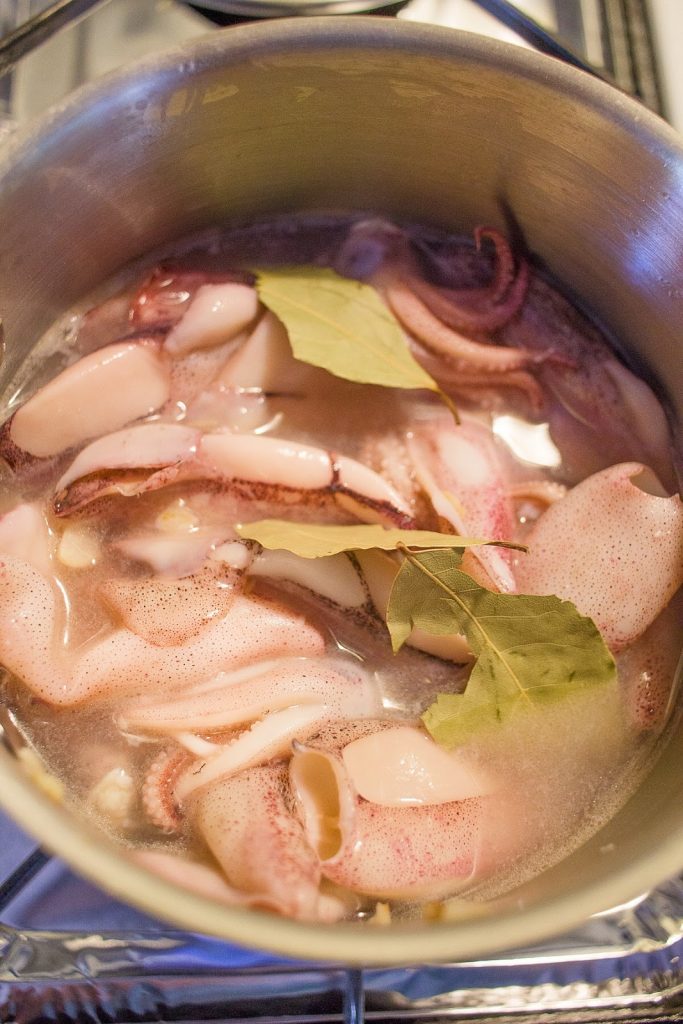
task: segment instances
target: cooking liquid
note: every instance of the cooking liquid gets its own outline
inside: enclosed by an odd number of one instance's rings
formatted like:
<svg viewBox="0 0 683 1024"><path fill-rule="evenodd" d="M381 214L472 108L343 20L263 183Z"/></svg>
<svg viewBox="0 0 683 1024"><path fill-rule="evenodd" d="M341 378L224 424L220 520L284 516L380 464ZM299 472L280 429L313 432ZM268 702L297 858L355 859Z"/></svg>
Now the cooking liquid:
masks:
<svg viewBox="0 0 683 1024"><path fill-rule="evenodd" d="M489 823L479 838L475 870L470 878L453 890L480 899L493 897L558 862L607 822L639 784L655 757L663 729L637 730L625 706L608 690L567 699L473 737L463 751L493 782ZM6 678L3 695L49 771L64 782L67 801L129 847L154 847L213 863L200 834L186 827L170 837L148 822L136 797L122 821L103 814L92 798L93 788L111 769L124 769L139 794L148 766L168 740L123 735L114 723L114 717L136 694L59 709L33 697L17 679ZM437 401L421 392L404 392L348 382L307 366L300 373L303 390L273 395L247 394L232 398L235 429L264 433L335 450L389 472L397 488L409 471L396 456L396 441L416 422L438 421L444 414ZM302 608L327 634L329 653L352 667L359 663L376 678L389 721L413 723L439 692L462 689L469 670L407 648L394 657L384 627L370 616L348 615L310 593L298 594L281 581L253 580L253 590ZM91 568L70 568L55 558L53 567L63 599L59 629L69 651L85 648L117 625L103 603L92 599L100 584L114 576L147 577L149 568L121 556L111 545L131 528L128 500L115 498L72 518L99 552ZM341 222L272 231L261 227L209 239L207 255L193 243L174 253L176 262L227 266L290 262L292 245L299 261L328 263L348 224ZM138 267L128 276L133 285L114 282L106 291L127 301L112 300L110 323L94 327L79 309L49 331L5 395L6 416L57 370L89 350L127 335L126 309L142 275ZM187 508L205 524L254 520L284 511L190 484L180 485L135 499L136 527L153 525L171 508ZM507 424L526 421L514 397L502 391L494 403L460 402L469 415L495 427L510 480L545 479L576 481L576 465L566 472L561 449L551 467L520 458L510 445ZM43 478L5 475L1 508L10 509L23 500L43 500L50 528L59 536L71 520L59 520L49 511L55 483L74 455L70 452ZM184 358L174 370L176 390L198 393L205 388L236 345L232 342ZM470 286L489 273L488 261L463 242L461 266L462 286ZM680 645L681 601L676 599L662 614L668 624L672 675ZM518 503L519 539L542 509L531 501ZM371 894L350 902L350 915L367 916L375 904ZM162 419L189 423L183 403L163 411ZM297 506L293 518L319 518L318 510ZM420 909L409 903L395 907L395 913L414 913ZM544 436L542 424L534 423L538 436Z"/></svg>

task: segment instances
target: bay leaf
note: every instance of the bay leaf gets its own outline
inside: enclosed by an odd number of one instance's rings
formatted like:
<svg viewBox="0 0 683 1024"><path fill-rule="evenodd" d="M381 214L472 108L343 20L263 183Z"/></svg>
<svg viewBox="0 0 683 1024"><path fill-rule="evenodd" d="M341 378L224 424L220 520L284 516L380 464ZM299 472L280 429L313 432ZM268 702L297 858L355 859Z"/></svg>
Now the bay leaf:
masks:
<svg viewBox="0 0 683 1024"><path fill-rule="evenodd" d="M438 393L458 418L452 403L429 374L413 358L402 328L375 289L364 283L342 277L330 269L311 266L256 270L256 285L260 300L285 324L294 356L298 359L326 370L339 377L355 382L407 389L428 389Z"/></svg>
<svg viewBox="0 0 683 1024"><path fill-rule="evenodd" d="M416 626L434 635L464 634L476 659L463 694L441 694L423 715L423 721L433 738L448 749L464 742L474 731L495 725L514 713L532 710L547 702L561 700L581 691L616 683L616 664L595 624L572 604L557 597L495 593L482 587L460 568L460 555L453 550L407 552L391 591L386 619L396 653Z"/></svg>
<svg viewBox="0 0 683 1024"><path fill-rule="evenodd" d="M256 541L269 550L283 549L305 558L317 558L352 550L368 550L374 548L393 550L402 544L407 548L464 548L488 544L521 548L521 546L504 542L460 537L431 531L387 528L377 524L339 525L292 522L278 519L267 519L239 525L235 528L242 538Z"/></svg>

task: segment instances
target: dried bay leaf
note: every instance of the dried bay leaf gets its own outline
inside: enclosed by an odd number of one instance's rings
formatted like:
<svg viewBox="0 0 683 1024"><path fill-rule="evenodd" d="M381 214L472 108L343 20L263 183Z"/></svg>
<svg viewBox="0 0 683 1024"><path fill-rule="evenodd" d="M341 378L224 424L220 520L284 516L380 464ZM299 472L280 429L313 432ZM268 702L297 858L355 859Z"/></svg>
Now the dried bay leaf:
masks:
<svg viewBox="0 0 683 1024"><path fill-rule="evenodd" d="M422 716L426 727L436 741L448 748L461 744L475 731L498 723L517 711L530 710L549 701L557 701L582 691L616 683L616 665L593 620L581 615L572 603L553 597L494 593L482 587L459 568L460 555L453 550L431 551L414 554L405 550L405 559L392 587L386 621L397 652L416 626L434 635L464 634L476 659L463 694L441 694Z"/></svg>
<svg viewBox="0 0 683 1024"><path fill-rule="evenodd" d="M283 549L305 558L317 558L353 550L368 550L374 548L393 550L402 545L408 548L464 548L488 544L521 548L521 545L463 537L424 530L404 530L373 524L351 525L336 525L292 522L275 518L237 525L237 531L242 538L256 541L269 550Z"/></svg>
<svg viewBox="0 0 683 1024"><path fill-rule="evenodd" d="M433 379L413 358L401 326L372 286L339 275L330 269L311 266L256 270L256 286L260 299L285 325L295 358L324 369L339 377L360 383L407 389L427 389L438 393L457 417L453 404Z"/></svg>

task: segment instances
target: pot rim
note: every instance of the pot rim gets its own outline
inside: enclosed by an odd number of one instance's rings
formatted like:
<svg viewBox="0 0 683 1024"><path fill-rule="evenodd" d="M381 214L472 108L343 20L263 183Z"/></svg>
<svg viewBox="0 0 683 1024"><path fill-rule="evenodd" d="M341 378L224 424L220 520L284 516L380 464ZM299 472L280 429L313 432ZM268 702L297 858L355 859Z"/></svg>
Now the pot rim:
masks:
<svg viewBox="0 0 683 1024"><path fill-rule="evenodd" d="M464 921L394 924L388 928L365 928L353 923L329 925L303 923L256 910L214 904L203 897L177 887L123 856L112 840L49 799L35 786L10 754L0 748L0 804L28 831L87 877L120 897L189 930L201 930L248 946L268 949L286 956L363 965L395 965L429 961L468 960L537 941L576 926L594 914L636 898L680 870L683 827L673 832L644 858L582 888L531 907L512 903L508 910ZM261 60L272 54L328 48L392 48L445 60L453 57L527 79L546 89L563 92L636 137L649 151L665 162L683 158L683 139L662 120L608 84L536 52L453 29L361 16L283 20L220 29L178 48L132 63L80 88L30 125L15 133L0 160L0 187L33 163L44 159L51 135L77 125L83 107L146 96L149 77L178 77L230 61Z"/></svg>
<svg viewBox="0 0 683 1024"><path fill-rule="evenodd" d="M70 123L77 124L81 109L113 98L120 103L127 92L147 96L144 84L150 75L183 74L221 63L225 55L236 61L246 58L261 59L286 49L289 53L322 47L338 49L365 47L393 48L443 59L453 57L522 77L553 91L563 91L616 125L638 135L640 142L668 163L673 153L683 158L683 137L659 116L608 82L542 53L466 31L370 15L339 15L267 20L213 30L182 45L133 61L82 85L26 125L21 126L4 142L0 159L0 182L19 160L39 156L42 147L36 144L53 130L63 131Z"/></svg>

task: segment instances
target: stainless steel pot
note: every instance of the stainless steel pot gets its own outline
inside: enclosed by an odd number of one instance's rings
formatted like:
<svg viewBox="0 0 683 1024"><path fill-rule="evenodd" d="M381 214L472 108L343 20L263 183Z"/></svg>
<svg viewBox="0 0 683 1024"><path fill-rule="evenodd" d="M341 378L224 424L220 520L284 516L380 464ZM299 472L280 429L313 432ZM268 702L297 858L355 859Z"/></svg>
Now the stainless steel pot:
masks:
<svg viewBox="0 0 683 1024"><path fill-rule="evenodd" d="M683 267L683 150L679 137L634 102L595 80L546 58L467 34L369 18L264 23L210 35L184 48L115 74L80 91L16 140L0 166L0 302L7 342L4 372L9 376L53 318L129 261L166 242L209 225L299 210L363 209L469 232L477 222L517 226L528 246L666 387L676 416L683 414L683 361L681 354ZM540 939L645 891L683 867L683 802L680 798L683 729L678 729L647 781L610 825L569 859L510 895L454 923L370 928L353 925L311 926L235 909L231 911L176 889L127 862L107 840L40 793L8 754L0 751L0 800L22 825L84 873L120 896L184 926L298 956L370 963L462 959Z"/></svg>

